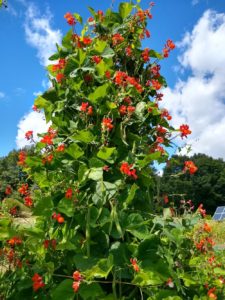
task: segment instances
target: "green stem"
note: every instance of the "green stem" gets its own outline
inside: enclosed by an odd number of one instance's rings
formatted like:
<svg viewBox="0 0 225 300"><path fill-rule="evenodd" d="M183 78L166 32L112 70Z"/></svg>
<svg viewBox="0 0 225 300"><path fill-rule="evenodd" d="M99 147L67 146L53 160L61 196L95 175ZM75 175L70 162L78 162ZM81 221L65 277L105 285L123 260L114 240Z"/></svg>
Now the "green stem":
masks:
<svg viewBox="0 0 225 300"><path fill-rule="evenodd" d="M86 242L87 252L87 256L90 257L90 207L88 207L87 215L86 224Z"/></svg>
<svg viewBox="0 0 225 300"><path fill-rule="evenodd" d="M113 275L112 290L113 290L114 300L115 300L119 299L117 298L116 285L116 279L115 272L114 270Z"/></svg>

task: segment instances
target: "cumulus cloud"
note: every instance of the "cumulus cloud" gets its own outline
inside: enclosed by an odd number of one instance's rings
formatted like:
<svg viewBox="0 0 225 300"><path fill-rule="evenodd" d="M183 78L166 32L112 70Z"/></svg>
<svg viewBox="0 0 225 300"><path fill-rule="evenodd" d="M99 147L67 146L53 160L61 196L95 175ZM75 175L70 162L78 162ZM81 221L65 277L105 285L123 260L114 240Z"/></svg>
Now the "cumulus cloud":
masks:
<svg viewBox="0 0 225 300"><path fill-rule="evenodd" d="M37 141L38 139L37 133L41 133L46 132L50 124L46 124L45 118L42 112L38 113L33 111L26 115L20 120L18 126L17 124L18 130L18 131L16 139L16 144L18 148L22 148L28 145L30 145L30 141L25 140L25 133L30 130L34 131L33 132L34 140Z"/></svg>
<svg viewBox="0 0 225 300"><path fill-rule="evenodd" d="M49 11L44 14L46 15L41 15L37 8L31 3L26 5L27 9L26 10L26 15L24 27L25 29L26 42L37 50L37 56L41 64L45 66L49 63L48 59L56 50L56 43L60 43L62 38L62 34L60 30L53 28L51 24L52 15Z"/></svg>
<svg viewBox="0 0 225 300"><path fill-rule="evenodd" d="M51 24L52 16L48 10L44 15L41 15L36 6L32 2L28 3L28 1L24 0L16 0L20 3L26 8L25 13L25 21L24 26L26 39L27 43L33 47L37 50L37 56L41 64L45 66L49 63L48 58L55 52L56 48L56 43L60 43L62 38L62 34L60 30L53 28ZM46 132L49 126L46 122L43 114L35 112L29 112L19 121L17 134L16 139L16 144L19 149L27 145L30 145L30 142L25 139L25 133L30 130L33 130L34 139L37 140L38 138L36 134ZM45 89L49 88L50 84L47 80L42 80L42 87ZM37 96L43 93L41 91L33 92L33 95ZM1 99L1 93L0 96Z"/></svg>
<svg viewBox="0 0 225 300"><path fill-rule="evenodd" d="M188 142L192 144L192 150L190 154L201 152L216 158L225 158L225 143L224 139L225 127L225 54L224 48L225 42L225 14L216 12L208 9L199 20L191 32L187 32L182 40L178 45L181 51L179 59L180 66L188 75L185 80L178 80L174 88L167 88L165 91L165 105L173 116L173 125L177 127L181 124L189 124L192 131L192 135Z"/></svg>

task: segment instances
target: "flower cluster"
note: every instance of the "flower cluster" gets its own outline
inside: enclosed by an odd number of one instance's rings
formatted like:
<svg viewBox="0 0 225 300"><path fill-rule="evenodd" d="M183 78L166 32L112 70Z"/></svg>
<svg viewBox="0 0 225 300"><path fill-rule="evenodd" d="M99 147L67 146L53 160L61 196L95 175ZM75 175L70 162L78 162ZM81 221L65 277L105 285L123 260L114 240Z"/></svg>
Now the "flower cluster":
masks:
<svg viewBox="0 0 225 300"><path fill-rule="evenodd" d="M116 84L121 86L123 87L127 87L125 86L130 85L132 86L140 93L144 92L142 87L139 83L138 80L133 77L129 76L128 76L126 72L118 71L115 73L115 77L114 80Z"/></svg>
<svg viewBox="0 0 225 300"><path fill-rule="evenodd" d="M65 220L64 217L62 217L60 213L56 213L54 212L52 216L52 219L55 220L60 224L64 223Z"/></svg>
<svg viewBox="0 0 225 300"><path fill-rule="evenodd" d="M33 138L33 131L29 130L31 131L27 131L25 134L25 138L28 140L34 139Z"/></svg>
<svg viewBox="0 0 225 300"><path fill-rule="evenodd" d="M132 265L134 271L136 272L140 272L140 267L138 266L137 259L135 258L131 258L130 261Z"/></svg>
<svg viewBox="0 0 225 300"><path fill-rule="evenodd" d="M184 170L183 170L184 172L189 171L190 174L194 174L198 169L196 165L191 161L185 161L184 164Z"/></svg>
<svg viewBox="0 0 225 300"><path fill-rule="evenodd" d="M138 177L136 173L136 169L133 169L133 164L130 164L130 166L127 162L123 162L121 165L120 169L121 173L133 178L135 181Z"/></svg>
<svg viewBox="0 0 225 300"><path fill-rule="evenodd" d="M184 124L180 126L179 130L181 133L181 137L183 138L184 137L188 137L186 136L192 133L192 131L188 128L190 127L186 124Z"/></svg>
<svg viewBox="0 0 225 300"><path fill-rule="evenodd" d="M113 122L111 118L103 118L102 123L102 128L105 132L105 130L107 131L111 131L114 127L115 126L111 123Z"/></svg>
<svg viewBox="0 0 225 300"><path fill-rule="evenodd" d="M55 239L50 239L52 240L44 240L43 245L45 249L49 249L47 248L52 247L53 250L57 249L56 248L57 243Z"/></svg>
<svg viewBox="0 0 225 300"><path fill-rule="evenodd" d="M76 23L76 21L73 15L69 12L67 12L64 16L65 20L66 19L68 24L72 26L74 26Z"/></svg>
<svg viewBox="0 0 225 300"><path fill-rule="evenodd" d="M169 52L174 49L175 49L175 45L172 40L169 39L169 41L168 39L163 49L163 55L166 59L169 55Z"/></svg>
<svg viewBox="0 0 225 300"><path fill-rule="evenodd" d="M27 155L25 151L20 151L18 156L18 160L17 164L20 166L25 166L25 161L27 157Z"/></svg>
<svg viewBox="0 0 225 300"><path fill-rule="evenodd" d="M39 289L44 287L45 285L44 281L43 283L43 278L37 273L35 273L32 278L33 284L33 288L34 292L38 291Z"/></svg>
<svg viewBox="0 0 225 300"><path fill-rule="evenodd" d="M45 144L48 145L52 145L53 143L53 139L56 137L57 133L55 130L50 127L48 130L48 133L45 135L43 137L40 141L40 142Z"/></svg>
<svg viewBox="0 0 225 300"><path fill-rule="evenodd" d="M75 271L73 274L73 278L74 280L72 287L75 293L77 293L79 289L81 281L83 280L83 277L79 271Z"/></svg>
<svg viewBox="0 0 225 300"><path fill-rule="evenodd" d="M86 102L82 102L81 106L80 107L80 111L90 116L93 115L93 107L88 104L90 103Z"/></svg>

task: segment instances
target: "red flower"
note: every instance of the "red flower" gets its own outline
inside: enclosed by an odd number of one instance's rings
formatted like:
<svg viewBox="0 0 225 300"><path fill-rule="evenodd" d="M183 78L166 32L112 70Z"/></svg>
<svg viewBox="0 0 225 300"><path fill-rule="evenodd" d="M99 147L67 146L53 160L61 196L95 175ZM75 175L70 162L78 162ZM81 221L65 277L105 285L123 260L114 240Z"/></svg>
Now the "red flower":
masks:
<svg viewBox="0 0 225 300"><path fill-rule="evenodd" d="M157 137L156 142L159 143L163 143L164 141L165 140L161 137Z"/></svg>
<svg viewBox="0 0 225 300"><path fill-rule="evenodd" d="M183 138L184 137L188 137L186 136L190 134L193 132L189 130L189 126L187 125L183 125L185 124L181 125L179 130L181 133L181 137Z"/></svg>
<svg viewBox="0 0 225 300"><path fill-rule="evenodd" d="M175 45L172 40L168 39L166 44L169 49L172 50L175 48Z"/></svg>
<svg viewBox="0 0 225 300"><path fill-rule="evenodd" d="M25 197L24 200L24 204L29 207L31 207L33 205L33 201L31 197L29 195Z"/></svg>
<svg viewBox="0 0 225 300"><path fill-rule="evenodd" d="M174 284L172 278L168 278L167 282L166 280L166 285L171 288L175 287L174 286Z"/></svg>
<svg viewBox="0 0 225 300"><path fill-rule="evenodd" d="M203 216L201 217L205 217L206 215L206 211L207 210L203 209L203 204L200 204L198 208L198 212Z"/></svg>
<svg viewBox="0 0 225 300"><path fill-rule="evenodd" d="M7 186L5 192L6 195L8 195L12 194L12 188L9 186Z"/></svg>
<svg viewBox="0 0 225 300"><path fill-rule="evenodd" d="M191 161L185 161L184 164L184 172L189 171L190 174L194 174L198 169L196 165Z"/></svg>
<svg viewBox="0 0 225 300"><path fill-rule="evenodd" d="M96 63L97 64L99 64L101 62L102 58L99 56L93 56L92 59L92 61Z"/></svg>
<svg viewBox="0 0 225 300"><path fill-rule="evenodd" d="M77 293L79 289L80 286L80 282L78 281L74 281L72 287L75 293Z"/></svg>
<svg viewBox="0 0 225 300"><path fill-rule="evenodd" d="M133 178L135 181L138 177L136 173L136 169L132 169L133 165L131 163L130 166L127 162L123 162L121 165L120 169L121 173L126 175L130 177L134 177Z"/></svg>
<svg viewBox="0 0 225 300"><path fill-rule="evenodd" d="M139 265L138 267L137 260L134 258L135 259L131 258L130 261L135 272L139 272L140 270Z"/></svg>
<svg viewBox="0 0 225 300"><path fill-rule="evenodd" d="M89 17L88 20L89 23L91 23L95 20L94 19L93 17Z"/></svg>
<svg viewBox="0 0 225 300"><path fill-rule="evenodd" d="M93 107L91 106L88 107L87 115L89 115L89 116L93 115Z"/></svg>
<svg viewBox="0 0 225 300"><path fill-rule="evenodd" d="M164 117L168 119L166 120L171 120L172 118L172 117L166 109L163 109L161 114L161 118L165 118Z"/></svg>
<svg viewBox="0 0 225 300"><path fill-rule="evenodd" d="M167 40L166 44L163 49L163 55L164 57L168 57L169 56L169 52L175 48L175 44L171 41L173 40L168 39L170 40Z"/></svg>
<svg viewBox="0 0 225 300"><path fill-rule="evenodd" d="M65 77L64 74L60 73L59 72L56 76L56 79L58 83L61 83Z"/></svg>
<svg viewBox="0 0 225 300"><path fill-rule="evenodd" d="M211 226L207 223L204 223L203 228L204 231L208 232L208 233L212 231L212 230Z"/></svg>
<svg viewBox="0 0 225 300"><path fill-rule="evenodd" d="M127 108L128 114L132 114L134 112L136 108L134 106L130 106L130 104Z"/></svg>
<svg viewBox="0 0 225 300"><path fill-rule="evenodd" d="M61 224L64 223L65 220L64 217L63 218L59 212L59 214L53 213L52 218L53 219L57 221L57 222Z"/></svg>
<svg viewBox="0 0 225 300"><path fill-rule="evenodd" d="M28 189L29 187L27 183L26 184L22 184L20 188L18 190L19 193L24 196L28 194Z"/></svg>
<svg viewBox="0 0 225 300"><path fill-rule="evenodd" d="M25 134L25 138L28 140L32 139L33 137L33 131L29 130L31 131L27 131Z"/></svg>
<svg viewBox="0 0 225 300"><path fill-rule="evenodd" d="M127 107L125 105L121 105L119 108L119 111L121 115L126 115L127 111Z"/></svg>
<svg viewBox="0 0 225 300"><path fill-rule="evenodd" d="M104 170L102 171L108 172L110 168L110 167L106 165L105 166L104 165L102 169Z"/></svg>
<svg viewBox="0 0 225 300"><path fill-rule="evenodd" d="M80 111L85 112L87 111L87 106L88 108L89 104L88 102L82 102L81 106L80 107Z"/></svg>
<svg viewBox="0 0 225 300"><path fill-rule="evenodd" d="M149 30L145 29L145 34L147 38L150 38L150 34Z"/></svg>
<svg viewBox="0 0 225 300"><path fill-rule="evenodd" d="M16 236L14 237L7 241L7 242L11 247L15 247L15 246L23 244L22 243L22 239Z"/></svg>
<svg viewBox="0 0 225 300"><path fill-rule="evenodd" d="M108 79L110 79L111 78L111 74L109 70L108 69L105 73L105 77Z"/></svg>
<svg viewBox="0 0 225 300"><path fill-rule="evenodd" d="M18 157L19 161L17 163L18 165L23 166L25 165L26 156L26 152L24 151L20 151Z"/></svg>
<svg viewBox="0 0 225 300"><path fill-rule="evenodd" d="M56 152L64 152L65 148L65 145L63 144L62 144L58 145L58 147L56 148Z"/></svg>
<svg viewBox="0 0 225 300"><path fill-rule="evenodd" d="M51 163L54 157L53 154L50 154L46 156L42 159L42 163L44 164L49 163Z"/></svg>
<svg viewBox="0 0 225 300"><path fill-rule="evenodd" d="M142 52L142 54L141 55L144 61L144 62L148 62L150 60L149 53L149 48L145 48Z"/></svg>
<svg viewBox="0 0 225 300"><path fill-rule="evenodd" d="M70 199L72 198L73 191L72 188L68 188L65 194L65 198Z"/></svg>
<svg viewBox="0 0 225 300"><path fill-rule="evenodd" d="M72 14L68 12L68 13L65 14L64 17L67 21L68 24L72 26L74 26L76 23L75 19Z"/></svg>
<svg viewBox="0 0 225 300"><path fill-rule="evenodd" d="M83 37L83 41L82 41L84 45L90 45L92 43L92 39L89 37Z"/></svg>
<svg viewBox="0 0 225 300"><path fill-rule="evenodd" d="M129 57L132 55L132 50L130 46L129 46L125 48L126 55Z"/></svg>
<svg viewBox="0 0 225 300"><path fill-rule="evenodd" d="M73 277L74 281L81 281L83 278L80 272L78 271L76 271L73 273Z"/></svg>
<svg viewBox="0 0 225 300"><path fill-rule="evenodd" d="M214 293L216 290L216 289L214 286L213 288L209 289L207 293L208 297L211 299L215 299L216 300L217 298L216 294Z"/></svg>
<svg viewBox="0 0 225 300"><path fill-rule="evenodd" d="M36 272L32 278L33 284L33 289L35 292L39 289L45 286L45 282L44 284L42 277L38 274Z"/></svg>
<svg viewBox="0 0 225 300"><path fill-rule="evenodd" d="M44 136L40 141L42 143L44 143L48 145L52 145L53 144L52 137L53 136L51 136L48 134Z"/></svg>
<svg viewBox="0 0 225 300"><path fill-rule="evenodd" d="M111 118L103 118L102 122L102 126L104 130L111 131L114 127L115 126L111 123L113 122Z"/></svg>
<svg viewBox="0 0 225 300"><path fill-rule="evenodd" d="M113 35L112 39L113 43L113 47L114 46L123 42L124 40L124 38L121 34L117 33Z"/></svg>
<svg viewBox="0 0 225 300"><path fill-rule="evenodd" d="M162 86L162 84L157 80L152 79L151 82L152 86L155 90L159 90Z"/></svg>

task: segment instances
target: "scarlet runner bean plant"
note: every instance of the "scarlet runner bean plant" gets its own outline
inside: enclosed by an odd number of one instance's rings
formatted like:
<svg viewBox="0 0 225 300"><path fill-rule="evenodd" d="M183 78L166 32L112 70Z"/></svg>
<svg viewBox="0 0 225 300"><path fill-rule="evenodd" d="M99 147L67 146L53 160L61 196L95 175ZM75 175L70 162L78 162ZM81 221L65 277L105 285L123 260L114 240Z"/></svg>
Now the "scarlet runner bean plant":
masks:
<svg viewBox="0 0 225 300"><path fill-rule="evenodd" d="M186 216L183 221L153 217L160 208L158 202L154 200L154 187L153 172L150 166L154 161L161 163L168 161L167 148L171 146L174 134L186 138L191 132L187 124L181 124L180 129L175 129L168 123L172 118L167 110L160 104L163 98L160 89L166 86L166 81L160 73L159 61L168 57L175 46L171 39L167 40L161 52L157 52L151 48L142 49L142 39L151 37L147 27L147 21L152 18L152 8L155 3L150 3L150 7L143 11L138 3L120 3L118 13L109 9L105 12L89 9L91 16L84 25L80 35L76 32L76 23L83 23L81 16L69 12L64 15L70 29L62 41L62 45L57 45L57 52L49 58L53 62L48 67L49 77L53 86L35 100L34 111L43 111L47 122L51 122L50 128L35 144L34 155L28 156L22 151L19 156L19 163L35 185L31 192L26 181L18 188L25 202L31 209L36 221L33 227L16 227L7 223L8 232L2 240L1 258L9 268L2 273L0 288L3 299L109 299L203 299L209 293L198 280L189 290L190 283L186 277L194 271L188 262L191 258L196 245L186 234L200 217L199 211L194 217ZM187 161L182 172L196 173L197 168L192 162ZM26 133L26 138L34 143L32 129Z"/></svg>

